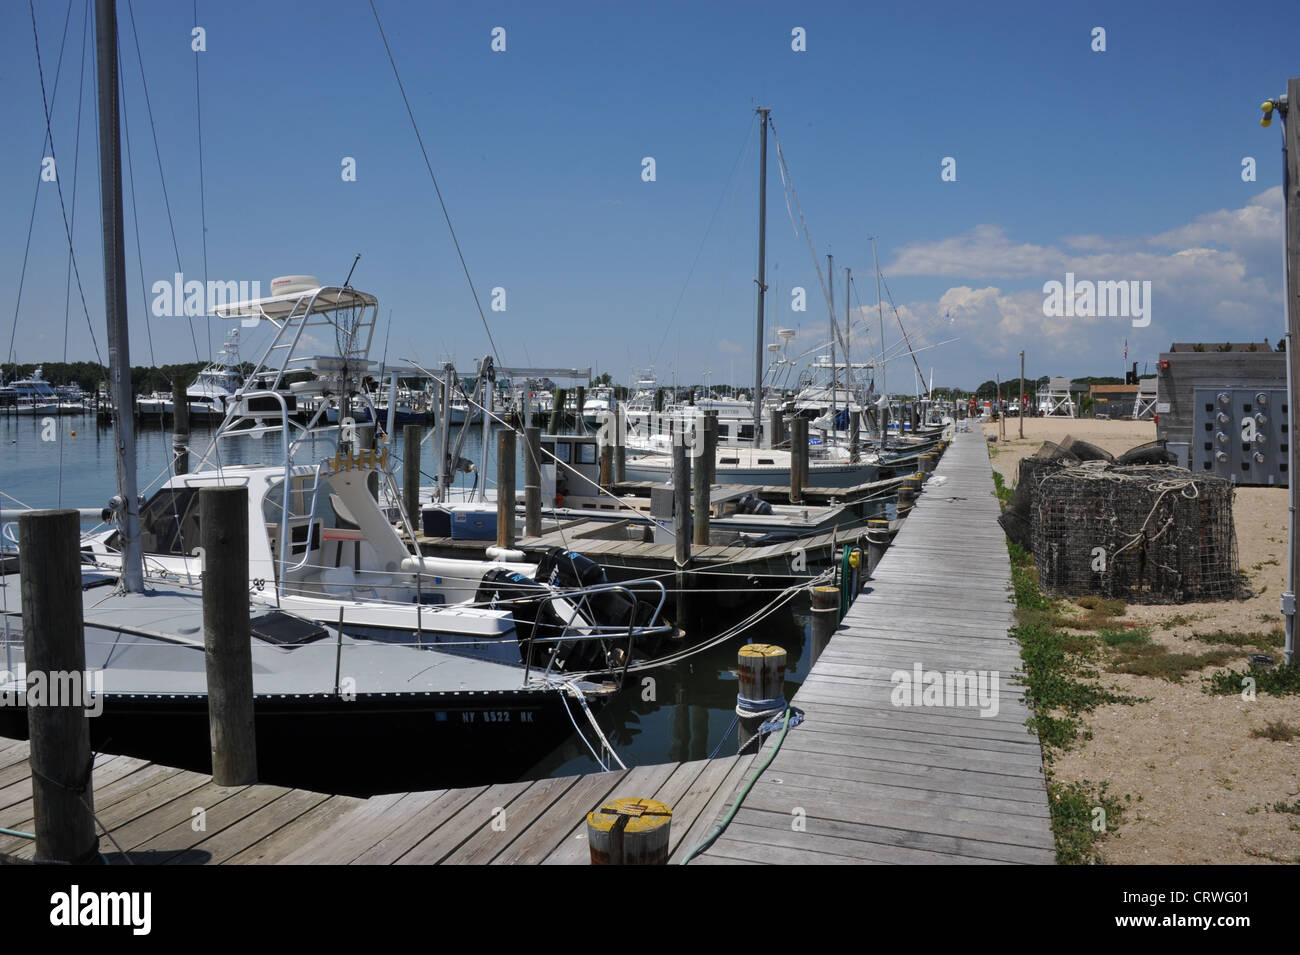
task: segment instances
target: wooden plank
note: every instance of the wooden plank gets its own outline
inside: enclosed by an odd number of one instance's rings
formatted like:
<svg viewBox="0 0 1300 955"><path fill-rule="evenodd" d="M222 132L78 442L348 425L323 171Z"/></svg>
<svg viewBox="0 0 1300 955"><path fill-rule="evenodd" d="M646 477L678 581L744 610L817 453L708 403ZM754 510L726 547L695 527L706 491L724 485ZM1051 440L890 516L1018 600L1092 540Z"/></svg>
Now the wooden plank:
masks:
<svg viewBox="0 0 1300 955"><path fill-rule="evenodd" d="M503 811L531 786L531 781L493 785L464 806L424 839L397 860L400 865L439 864L469 840L485 826L490 826L499 811Z"/></svg>
<svg viewBox="0 0 1300 955"><path fill-rule="evenodd" d="M353 860L353 864L392 864L454 816L466 805L487 791L487 785L471 788L447 791L429 803Z"/></svg>
<svg viewBox="0 0 1300 955"><path fill-rule="evenodd" d="M247 848L225 860L223 864L239 865L246 864L266 864L280 862L300 845L313 838L319 833L332 830L341 818L365 801L352 797L335 795L326 797L304 812L295 816Z"/></svg>
<svg viewBox="0 0 1300 955"><path fill-rule="evenodd" d="M234 857L249 850L328 798L326 795L299 790L289 790L242 818L235 824L225 828L200 841L188 850L166 860L166 864L223 864Z"/></svg>
<svg viewBox="0 0 1300 955"><path fill-rule="evenodd" d="M564 797L573 787L579 777L562 777L535 781L525 792L511 802L492 823L482 828L442 861L447 864L488 864L525 833L554 804L567 804Z"/></svg>
<svg viewBox="0 0 1300 955"><path fill-rule="evenodd" d="M405 818L435 801L445 790L418 793L399 793L374 796L345 813L335 825L302 842L298 847L285 855L281 861L285 864L348 864L375 845L399 826Z"/></svg>
<svg viewBox="0 0 1300 955"><path fill-rule="evenodd" d="M626 771L583 775L565 795L565 799L556 801L534 821L528 829L491 861L495 865L508 864L539 863L555 851L574 830L576 821L585 819L586 814L604 802L610 793L627 775Z"/></svg>
<svg viewBox="0 0 1300 955"><path fill-rule="evenodd" d="M206 810L201 822L193 818L186 819L146 841L141 842L129 851L130 860L138 864L161 864L171 861L183 861L193 864L202 864L208 861L208 852L200 851L187 855L195 846L233 827L259 810L291 791L281 787L259 785L240 789L224 799L216 799L215 794L195 800Z"/></svg>

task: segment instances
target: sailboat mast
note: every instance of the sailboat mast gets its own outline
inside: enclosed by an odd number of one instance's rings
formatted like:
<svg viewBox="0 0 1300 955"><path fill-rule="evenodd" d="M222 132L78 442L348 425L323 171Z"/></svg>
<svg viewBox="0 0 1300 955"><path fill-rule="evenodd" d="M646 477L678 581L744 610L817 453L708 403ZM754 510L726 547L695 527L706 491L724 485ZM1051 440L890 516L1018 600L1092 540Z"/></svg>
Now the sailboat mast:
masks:
<svg viewBox="0 0 1300 955"><path fill-rule="evenodd" d="M117 521L122 545L122 586L126 592L143 592L142 542L140 532L128 334L123 205L120 160L116 0L96 0L96 33L102 224L110 387L112 399L118 493Z"/></svg>
<svg viewBox="0 0 1300 955"><path fill-rule="evenodd" d="M828 254L827 284L829 292L830 353L831 418L832 422L830 432L834 434L837 414L836 375L836 357L835 340L836 336L834 302L833 256Z"/></svg>
<svg viewBox="0 0 1300 955"><path fill-rule="evenodd" d="M758 288L754 374L753 421L755 446L760 445L762 406L762 393L765 295L766 291L765 270L766 192L767 146L767 132L770 109L760 107L755 110L761 116L758 256L758 275L756 280Z"/></svg>
<svg viewBox="0 0 1300 955"><path fill-rule="evenodd" d="M883 303L881 293L881 282L875 236L871 238L873 250L873 262L876 274L877 293L881 340L881 389L885 402L885 412L881 423L882 435L882 448L884 437L887 433L887 420L889 409L888 393L886 383L886 367L883 314Z"/></svg>

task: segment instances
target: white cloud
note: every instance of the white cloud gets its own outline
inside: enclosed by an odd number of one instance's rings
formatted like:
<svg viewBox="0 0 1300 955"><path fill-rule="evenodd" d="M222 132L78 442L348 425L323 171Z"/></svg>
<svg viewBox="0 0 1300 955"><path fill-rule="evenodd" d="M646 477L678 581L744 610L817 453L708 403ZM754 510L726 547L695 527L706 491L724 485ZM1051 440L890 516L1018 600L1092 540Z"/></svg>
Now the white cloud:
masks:
<svg viewBox="0 0 1300 955"><path fill-rule="evenodd" d="M934 362L965 380L1013 357L1021 348L1032 349L1036 359L1047 363L1040 373L1086 374L1119 365L1125 339L1130 343L1130 359L1147 360L1174 340L1273 340L1282 330L1281 254L1283 222L1281 188L1270 188L1239 207L1200 214L1186 224L1146 236L1081 234L1064 235L1048 245L1017 241L1001 226L985 223L957 236L903 245L883 271L890 277L964 279L931 300L911 301L898 307L915 348L960 335L962 344L934 350ZM1078 279L1151 281L1151 326L1141 329L1118 317L1054 318L1043 315L1043 282L1064 280L1068 271ZM886 303L888 340L900 337Z"/></svg>

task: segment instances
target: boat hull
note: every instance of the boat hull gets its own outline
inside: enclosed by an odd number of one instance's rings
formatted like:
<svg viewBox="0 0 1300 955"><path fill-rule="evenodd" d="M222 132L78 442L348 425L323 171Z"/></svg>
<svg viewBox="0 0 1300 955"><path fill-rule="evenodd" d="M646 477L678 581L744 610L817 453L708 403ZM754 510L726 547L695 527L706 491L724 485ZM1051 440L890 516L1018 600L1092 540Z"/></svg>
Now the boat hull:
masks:
<svg viewBox="0 0 1300 955"><path fill-rule="evenodd" d="M351 699L331 694L258 696L255 700L256 740L260 782L314 790L357 795L479 785L516 780L574 731L565 707L581 708L574 699L562 699L558 690L522 689L512 692L473 692L357 694ZM102 714L88 720L93 751L129 756L202 773L211 773L207 698L203 695L105 695ZM27 739L27 718L22 704L0 705L0 736ZM588 702L595 709L601 697Z"/></svg>

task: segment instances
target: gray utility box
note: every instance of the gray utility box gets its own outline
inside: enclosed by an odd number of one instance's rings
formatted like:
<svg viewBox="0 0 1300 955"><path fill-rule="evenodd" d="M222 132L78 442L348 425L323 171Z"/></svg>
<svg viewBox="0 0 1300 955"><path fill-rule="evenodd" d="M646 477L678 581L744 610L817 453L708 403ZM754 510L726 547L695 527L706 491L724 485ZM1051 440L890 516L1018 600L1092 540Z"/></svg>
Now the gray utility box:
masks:
<svg viewBox="0 0 1300 955"><path fill-rule="evenodd" d="M1290 435L1286 388L1239 388L1198 388L1194 390L1193 436L1191 443L1191 467L1194 473L1212 473L1238 484L1251 485L1287 485Z"/></svg>

